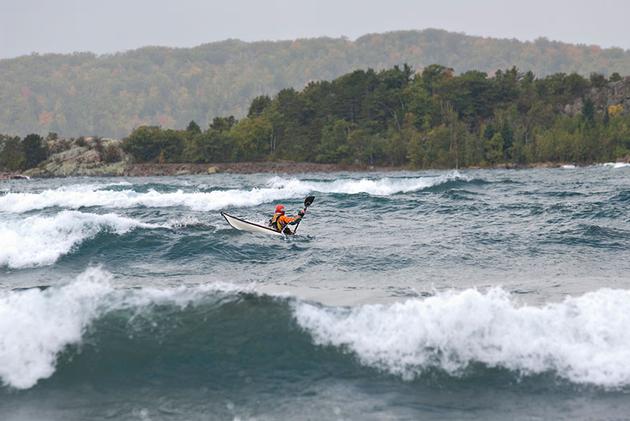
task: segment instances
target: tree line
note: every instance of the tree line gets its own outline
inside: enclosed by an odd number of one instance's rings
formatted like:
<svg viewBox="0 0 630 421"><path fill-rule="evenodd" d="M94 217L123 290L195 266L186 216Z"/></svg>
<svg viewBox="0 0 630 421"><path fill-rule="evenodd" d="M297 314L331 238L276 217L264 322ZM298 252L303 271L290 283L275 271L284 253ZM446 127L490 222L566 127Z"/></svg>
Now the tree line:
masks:
<svg viewBox="0 0 630 421"><path fill-rule="evenodd" d="M586 163L615 160L630 155L630 118L620 105L605 106L600 110L589 96L593 90L604 89L609 83L622 81L617 73L609 79L597 73L585 78L577 74L560 73L536 79L532 72L521 73L515 68L496 72L492 78L483 72L471 71L458 75L445 66L431 65L418 74L405 64L381 71L358 70L331 81L310 82L302 91L284 89L272 98L265 96L256 97L250 104L247 116L239 121L233 117L216 117L204 131L193 120L184 131L150 126L138 127L125 140L124 147L138 162L209 162L280 160L437 168L496 165L505 163L518 165L544 161ZM573 114L566 112L567 105L577 109Z"/></svg>
<svg viewBox="0 0 630 421"><path fill-rule="evenodd" d="M620 75L614 74L609 78L595 73L586 78L576 73L559 73L537 79L532 72L521 72L515 67L497 72L491 77L481 71L470 71L456 76L452 68L433 64L416 73L409 65L403 65L380 71L357 70L330 81L311 82L303 90L283 89L274 96L258 96L251 101L246 118L215 117L204 130L193 120L182 131L146 125L134 129L123 141L123 150L139 162L176 163L183 162L200 163L278 160L410 167L415 168L448 168L505 164L524 165L539 162L573 162L583 164L615 160L630 157L630 116L621 104L614 105L602 104L597 94L605 93L611 83L624 83ZM35 159L26 145L33 144L33 134L19 143L15 138L6 138L0 156L0 165L4 165L20 143L25 158L23 165L31 164L44 156L41 150Z"/></svg>

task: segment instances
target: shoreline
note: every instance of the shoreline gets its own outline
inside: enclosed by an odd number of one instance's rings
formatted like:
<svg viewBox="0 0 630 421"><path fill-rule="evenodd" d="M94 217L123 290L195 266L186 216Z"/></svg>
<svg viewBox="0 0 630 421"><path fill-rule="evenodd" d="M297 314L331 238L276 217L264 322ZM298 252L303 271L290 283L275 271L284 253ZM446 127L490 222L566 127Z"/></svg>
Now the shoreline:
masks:
<svg viewBox="0 0 630 421"><path fill-rule="evenodd" d="M402 167L386 167L363 165L310 163L306 162L273 161L271 162L248 162L226 163L196 164L184 163L162 164L133 164L126 168L123 175L130 176L161 176L192 175L222 173L234 174L279 173L294 174L311 172L315 173L352 172L389 171L401 171L406 169Z"/></svg>
<svg viewBox="0 0 630 421"><path fill-rule="evenodd" d="M223 173L232 174L277 173L289 174L310 173L357 172L391 172L433 170L457 170L457 168L436 168L418 169L402 166L381 166L350 164L330 164L282 161L272 162L249 162L204 164L178 163L158 164L154 163L132 164L126 166L123 171L113 174L105 174L101 173L89 174L84 173L70 174L64 176L29 174L32 169L24 172L0 172L0 180L6 180L24 177L24 173L33 178L62 178L75 176L80 177L140 177L163 176L200 175ZM586 165L560 162L543 162L526 165L504 164L484 167L478 166L462 167L458 170L499 169L532 169L561 168L565 166L574 166L578 168L590 165L602 165L606 163L594 163ZM622 163L629 163L626 161L618 161Z"/></svg>

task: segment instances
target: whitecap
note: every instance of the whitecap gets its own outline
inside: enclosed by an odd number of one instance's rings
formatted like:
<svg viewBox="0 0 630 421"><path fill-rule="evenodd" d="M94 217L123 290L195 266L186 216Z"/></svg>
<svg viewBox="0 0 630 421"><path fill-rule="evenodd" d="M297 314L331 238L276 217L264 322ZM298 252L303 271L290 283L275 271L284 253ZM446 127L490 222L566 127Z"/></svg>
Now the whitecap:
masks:
<svg viewBox="0 0 630 421"><path fill-rule="evenodd" d="M72 282L64 286L48 288L44 290L36 289L17 291L5 291L0 293L0 378L4 384L17 389L26 389L34 386L37 382L54 374L60 353L72 345L80 345L87 328L97 319L110 312L122 309L140 311L147 306L158 304L168 304L183 307L217 293L232 295L249 291L253 288L249 285L241 286L228 283L215 283L191 287L184 286L169 289L146 288L135 290L116 289L112 286L113 276L100 268L89 268Z"/></svg>
<svg viewBox="0 0 630 421"><path fill-rule="evenodd" d="M602 164L603 166L615 169L625 168L630 167L630 163L618 162L608 162L610 163L606 163Z"/></svg>
<svg viewBox="0 0 630 421"><path fill-rule="evenodd" d="M384 177L376 179L345 179L330 181L305 181L295 178L272 177L265 187L258 187L247 190L243 189L216 190L209 192L194 192L179 190L175 192L160 192L153 190L142 193L131 190L100 190L100 186L89 186L85 185L75 188L69 187L47 190L38 193L10 192L0 197L0 211L11 213L19 213L53 207L76 209L84 207L129 208L141 206L156 208L184 206L196 211L208 211L224 209L228 207L247 207L275 201L301 198L313 192L347 194L357 194L364 193L377 196L385 196L422 190L451 181L469 179L456 172L434 177Z"/></svg>
<svg viewBox="0 0 630 421"><path fill-rule="evenodd" d="M108 230L117 234L123 234L135 228L159 228L159 225L147 224L125 217L114 214L97 214L74 211L63 211L53 216L33 216L18 220L6 220L0 221L0 266L7 266L11 268L20 268L49 265L55 262L85 240L92 238L101 231Z"/></svg>
<svg viewBox="0 0 630 421"><path fill-rule="evenodd" d="M350 309L330 307L298 302L294 306L294 316L301 327L311 334L316 344L339 347L355 354L361 363L410 379L431 368L438 368L456 376L472 363L482 363L490 367L499 367L527 374L533 374L551 371L572 382L611 387L630 385L630 291L603 289L542 307L520 306L502 289L493 289L486 293L470 289L465 291L445 293L424 299L415 299L388 305L366 305Z"/></svg>

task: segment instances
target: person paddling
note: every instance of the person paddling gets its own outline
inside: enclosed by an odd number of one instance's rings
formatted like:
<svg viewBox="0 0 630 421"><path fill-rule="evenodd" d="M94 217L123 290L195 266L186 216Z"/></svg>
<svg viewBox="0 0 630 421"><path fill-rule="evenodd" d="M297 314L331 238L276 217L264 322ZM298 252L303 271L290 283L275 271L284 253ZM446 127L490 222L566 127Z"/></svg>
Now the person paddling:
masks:
<svg viewBox="0 0 630 421"><path fill-rule="evenodd" d="M285 206L281 204L278 204L275 209L275 212L269 222L269 226L279 232L281 232L287 235L292 235L293 233L287 225L297 225L304 215L305 214L304 210L299 210L297 217L289 217L285 215Z"/></svg>

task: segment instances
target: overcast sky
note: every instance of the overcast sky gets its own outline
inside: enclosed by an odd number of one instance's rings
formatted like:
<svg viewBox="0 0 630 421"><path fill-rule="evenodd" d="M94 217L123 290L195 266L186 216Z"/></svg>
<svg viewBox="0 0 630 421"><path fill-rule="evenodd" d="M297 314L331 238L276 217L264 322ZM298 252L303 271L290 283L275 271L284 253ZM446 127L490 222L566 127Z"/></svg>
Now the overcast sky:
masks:
<svg viewBox="0 0 630 421"><path fill-rule="evenodd" d="M344 35L352 39L367 33L407 29L439 28L474 35L531 40L541 36L571 43L594 44L606 47L615 46L630 50L630 32L628 28L629 0L409 0L98 0L0 0L0 59L32 53L87 51L106 53L132 49L147 45L157 45L187 47L234 37L245 41L289 39L322 36L338 37Z"/></svg>

